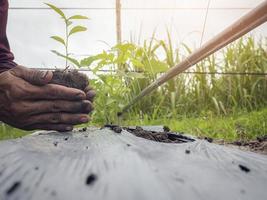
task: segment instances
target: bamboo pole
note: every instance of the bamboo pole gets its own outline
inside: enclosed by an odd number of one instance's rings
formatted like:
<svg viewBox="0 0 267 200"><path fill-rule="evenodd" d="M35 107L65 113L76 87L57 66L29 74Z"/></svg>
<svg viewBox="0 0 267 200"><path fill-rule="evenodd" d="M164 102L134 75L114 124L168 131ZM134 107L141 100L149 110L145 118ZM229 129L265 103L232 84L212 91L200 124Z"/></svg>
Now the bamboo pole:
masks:
<svg viewBox="0 0 267 200"><path fill-rule="evenodd" d="M116 0L116 27L117 43L120 44L121 42L121 2L120 0Z"/></svg>
<svg viewBox="0 0 267 200"><path fill-rule="evenodd" d="M249 12L234 23L216 36L202 46L177 65L173 67L147 87L127 105L122 109L122 112L118 113L118 116L122 115L126 111L134 104L145 96L149 94L154 90L167 81L196 64L210 55L234 41L255 28L259 26L267 21L267 0L265 1Z"/></svg>

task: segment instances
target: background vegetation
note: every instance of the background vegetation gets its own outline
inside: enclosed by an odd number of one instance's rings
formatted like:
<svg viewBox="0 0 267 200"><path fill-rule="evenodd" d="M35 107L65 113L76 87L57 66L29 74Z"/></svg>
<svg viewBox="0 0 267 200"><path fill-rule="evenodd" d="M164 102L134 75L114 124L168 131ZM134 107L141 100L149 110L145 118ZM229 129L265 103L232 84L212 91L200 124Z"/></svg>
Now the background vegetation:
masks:
<svg viewBox="0 0 267 200"><path fill-rule="evenodd" d="M53 9L65 20L66 28L66 37L52 36L54 40L64 45L65 54L52 51L65 59L67 63L72 63L75 68L89 68L97 78L89 81L97 92L97 96L95 100L95 110L92 115L93 120L89 125L101 126L107 123L114 123L124 125L153 125L158 124L170 126L173 130L198 135L202 135L229 140L240 139L244 140L267 134L266 128L267 120L267 76L263 74L267 73L267 38L263 38L257 42L251 37L242 38L215 54L202 61L184 73L174 78L140 101L125 114L122 119L117 119L117 114L129 101L163 73L178 63L191 53L191 49L184 43L175 48L168 31L168 41L160 40L153 36L142 44L137 44L132 41L118 44L108 50L92 56L79 60L69 56L68 46L70 33L76 27L81 27L74 32L86 31L85 27L76 26L69 31L70 21L89 18L83 16L75 15L68 18L55 7L48 5ZM10 134L11 129L4 125L0 129L0 139L26 134L23 132L12 131L15 134Z"/></svg>

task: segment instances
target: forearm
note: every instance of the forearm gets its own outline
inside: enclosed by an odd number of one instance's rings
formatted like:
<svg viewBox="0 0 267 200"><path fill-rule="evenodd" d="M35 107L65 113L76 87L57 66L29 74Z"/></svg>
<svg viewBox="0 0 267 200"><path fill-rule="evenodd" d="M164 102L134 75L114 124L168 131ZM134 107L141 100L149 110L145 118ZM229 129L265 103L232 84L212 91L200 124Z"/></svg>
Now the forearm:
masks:
<svg viewBox="0 0 267 200"><path fill-rule="evenodd" d="M10 69L17 66L15 62L13 61L14 59L14 57L11 51L10 52L10 48L6 34L6 30L8 13L8 1L6 0L1 0L0 3L0 73L2 72Z"/></svg>

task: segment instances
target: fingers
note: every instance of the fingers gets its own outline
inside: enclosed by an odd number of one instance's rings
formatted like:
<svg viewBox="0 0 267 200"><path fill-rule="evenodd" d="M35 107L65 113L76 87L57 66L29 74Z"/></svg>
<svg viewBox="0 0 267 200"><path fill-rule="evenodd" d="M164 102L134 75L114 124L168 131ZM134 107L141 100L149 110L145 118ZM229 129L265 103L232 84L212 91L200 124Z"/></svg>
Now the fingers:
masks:
<svg viewBox="0 0 267 200"><path fill-rule="evenodd" d="M84 91L85 91L86 97L86 99L92 102L93 102L94 99L96 95L96 92L93 90L94 89L89 86L87 86Z"/></svg>
<svg viewBox="0 0 267 200"><path fill-rule="evenodd" d="M72 125L64 124L33 124L35 125L31 125L24 128L24 130L38 130L36 129L43 130L53 130L61 132L64 132L73 130L73 126Z"/></svg>
<svg viewBox="0 0 267 200"><path fill-rule="evenodd" d="M89 117L85 114L78 114L60 113L50 113L48 114L44 114L36 115L32 116L25 120L25 126L34 126L34 124L56 124L54 125L61 124L76 125L84 123L86 123L89 121Z"/></svg>
<svg viewBox="0 0 267 200"><path fill-rule="evenodd" d="M62 99L67 100L84 100L86 99L86 95L83 91L73 88L69 88L64 86L53 84L48 84L41 87L39 87L32 85L32 87L30 88L28 88L28 95L23 99L35 99L50 100L54 100L58 99L58 100Z"/></svg>
<svg viewBox="0 0 267 200"><path fill-rule="evenodd" d="M57 113L61 112L72 113L79 113L88 114L93 110L93 106L91 102L87 100L79 101L72 101L58 100L54 100L52 101L25 101L12 106L12 112L24 115L23 114L27 113L28 116L46 113Z"/></svg>
<svg viewBox="0 0 267 200"><path fill-rule="evenodd" d="M35 85L44 85L50 82L53 76L53 73L50 71L43 71L27 68L22 66L18 66L9 71L12 75L13 73L13 75L23 79L28 82Z"/></svg>

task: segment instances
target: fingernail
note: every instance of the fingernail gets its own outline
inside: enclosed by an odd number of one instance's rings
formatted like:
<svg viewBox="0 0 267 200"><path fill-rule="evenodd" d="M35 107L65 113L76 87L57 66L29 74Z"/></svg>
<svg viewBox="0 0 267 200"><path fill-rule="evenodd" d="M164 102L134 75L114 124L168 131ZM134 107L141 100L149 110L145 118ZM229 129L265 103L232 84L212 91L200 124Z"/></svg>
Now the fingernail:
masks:
<svg viewBox="0 0 267 200"><path fill-rule="evenodd" d="M48 71L41 71L41 77L42 79L46 79L47 75L48 75Z"/></svg>
<svg viewBox="0 0 267 200"><path fill-rule="evenodd" d="M89 102L86 106L86 110L89 111L93 110L92 109L92 106Z"/></svg>
<svg viewBox="0 0 267 200"><path fill-rule="evenodd" d="M77 96L79 99L82 99L86 96L82 93L78 93Z"/></svg>
<svg viewBox="0 0 267 200"><path fill-rule="evenodd" d="M88 117L83 117L80 119L82 123L84 123L88 122Z"/></svg>
<svg viewBox="0 0 267 200"><path fill-rule="evenodd" d="M70 130L74 129L70 126L66 127L67 132L68 131L72 131Z"/></svg>

